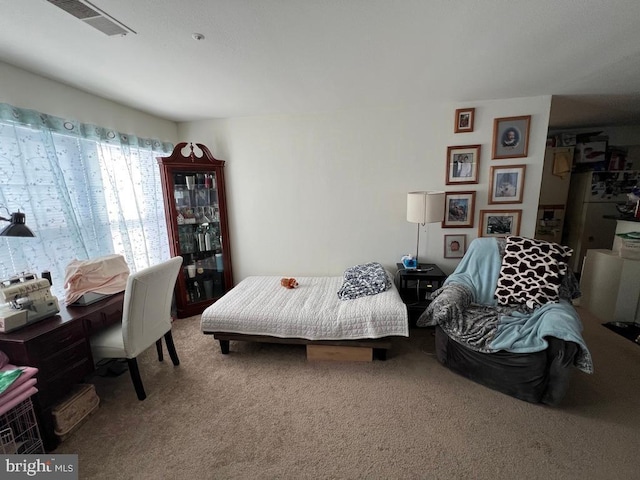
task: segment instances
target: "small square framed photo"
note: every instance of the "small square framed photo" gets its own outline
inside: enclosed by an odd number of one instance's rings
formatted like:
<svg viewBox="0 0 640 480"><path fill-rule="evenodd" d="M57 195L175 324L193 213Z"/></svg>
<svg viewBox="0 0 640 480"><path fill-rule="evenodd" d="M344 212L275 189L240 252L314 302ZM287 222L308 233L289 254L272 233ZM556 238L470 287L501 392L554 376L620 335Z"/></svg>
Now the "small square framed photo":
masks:
<svg viewBox="0 0 640 480"><path fill-rule="evenodd" d="M463 235L444 235L444 258L462 258L466 250L466 235L462 234Z"/></svg>
<svg viewBox="0 0 640 480"><path fill-rule="evenodd" d="M455 113L455 126L454 133L458 133L473 132L474 126L475 108L465 108L463 109L457 109Z"/></svg>
<svg viewBox="0 0 640 480"><path fill-rule="evenodd" d="M479 237L505 237L511 235L519 235L522 210L480 210L480 218Z"/></svg>
<svg viewBox="0 0 640 480"><path fill-rule="evenodd" d="M531 115L526 116L508 117L494 119L492 159L496 159L526 157L528 153L528 146Z"/></svg>
<svg viewBox="0 0 640 480"><path fill-rule="evenodd" d="M476 191L460 191L458 192L445 192L445 215L442 224L442 228L472 228L474 224L475 197Z"/></svg>
<svg viewBox="0 0 640 480"><path fill-rule="evenodd" d="M523 199L523 192L525 177L526 165L514 165L510 166L492 166L490 170L491 174L490 178L489 195L489 204L522 203Z"/></svg>
<svg viewBox="0 0 640 480"><path fill-rule="evenodd" d="M480 158L481 145L468 145L464 146L454 146L448 147L447 152L446 185L456 184L477 184Z"/></svg>

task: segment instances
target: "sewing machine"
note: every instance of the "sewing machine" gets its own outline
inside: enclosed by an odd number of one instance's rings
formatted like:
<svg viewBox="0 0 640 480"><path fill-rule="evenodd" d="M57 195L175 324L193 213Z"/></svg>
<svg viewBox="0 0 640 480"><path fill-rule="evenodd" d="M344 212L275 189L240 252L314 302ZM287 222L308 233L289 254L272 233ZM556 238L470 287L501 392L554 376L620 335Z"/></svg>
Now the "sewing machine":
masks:
<svg viewBox="0 0 640 480"><path fill-rule="evenodd" d="M20 328L46 318L56 315L59 311L58 299L51 293L49 280L42 278L37 278L36 274L24 273L0 282L0 304L0 325L0 332L6 333Z"/></svg>

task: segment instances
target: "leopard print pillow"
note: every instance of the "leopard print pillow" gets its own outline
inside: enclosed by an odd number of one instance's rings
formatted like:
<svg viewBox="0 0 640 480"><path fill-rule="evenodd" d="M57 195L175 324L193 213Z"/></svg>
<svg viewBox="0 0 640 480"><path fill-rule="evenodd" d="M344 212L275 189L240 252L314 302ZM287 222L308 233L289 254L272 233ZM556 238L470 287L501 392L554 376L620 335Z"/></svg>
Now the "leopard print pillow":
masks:
<svg viewBox="0 0 640 480"><path fill-rule="evenodd" d="M495 295L499 305L523 304L532 310L547 303L557 303L559 299L559 290L564 276L568 269L567 263L571 256L573 250L568 247L549 242L511 235L507 239Z"/></svg>

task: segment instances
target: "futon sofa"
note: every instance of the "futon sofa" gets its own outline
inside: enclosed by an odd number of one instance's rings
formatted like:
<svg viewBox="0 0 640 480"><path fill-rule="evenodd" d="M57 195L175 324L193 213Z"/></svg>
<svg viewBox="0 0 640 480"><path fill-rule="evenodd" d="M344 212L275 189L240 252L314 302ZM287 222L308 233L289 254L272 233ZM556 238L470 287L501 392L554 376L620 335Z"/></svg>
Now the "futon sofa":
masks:
<svg viewBox="0 0 640 480"><path fill-rule="evenodd" d="M431 303L417 321L418 327L435 327L437 360L453 371L485 386L528 402L556 405L564 398L573 367L588 373L594 372L591 355L581 335L582 323L570 300L580 296L577 282L567 264L571 251L568 247L523 237L512 236L505 238L485 237L474 240L455 271L431 297Z"/></svg>

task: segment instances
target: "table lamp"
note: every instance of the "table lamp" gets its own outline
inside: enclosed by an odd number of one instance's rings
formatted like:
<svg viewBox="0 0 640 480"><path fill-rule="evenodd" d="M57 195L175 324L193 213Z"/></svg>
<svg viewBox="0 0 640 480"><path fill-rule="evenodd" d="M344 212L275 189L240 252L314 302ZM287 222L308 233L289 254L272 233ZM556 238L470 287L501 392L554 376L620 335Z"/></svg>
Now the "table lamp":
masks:
<svg viewBox="0 0 640 480"><path fill-rule="evenodd" d="M424 225L431 223L442 222L444 218L445 202L445 192L441 191L417 191L407 193L407 222L417 223L417 235L416 254L415 258L416 262L416 268L419 268L419 262L418 258L419 252L419 239L420 225Z"/></svg>

